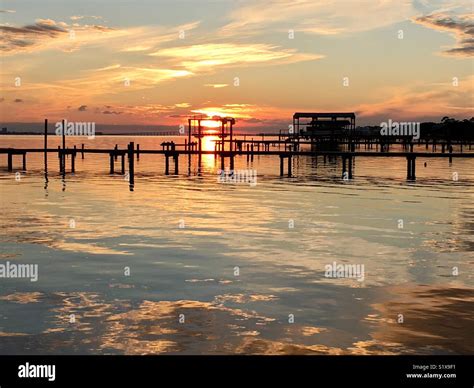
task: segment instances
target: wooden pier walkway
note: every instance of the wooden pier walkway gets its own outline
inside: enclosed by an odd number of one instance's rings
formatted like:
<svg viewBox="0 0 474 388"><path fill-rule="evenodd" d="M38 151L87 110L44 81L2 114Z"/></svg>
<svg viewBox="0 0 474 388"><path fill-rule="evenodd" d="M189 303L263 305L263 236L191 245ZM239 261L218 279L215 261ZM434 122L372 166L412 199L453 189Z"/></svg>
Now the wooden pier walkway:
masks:
<svg viewBox="0 0 474 388"><path fill-rule="evenodd" d="M384 152L366 151L337 151L311 150L307 151L301 150L271 150L267 148L260 150L253 149L241 150L219 150L217 146L215 150L197 150L192 146L185 149L177 149L174 143L162 143L162 149L141 149L131 141L126 150L116 147L112 149L87 149L82 146L80 149L76 147L63 149L59 147L42 149L38 148L15 149L11 148L0 148L0 154L7 154L7 171L13 171L13 157L19 154L22 158L22 170L26 170L27 153L44 153L45 168L47 172L47 157L49 153L57 154L59 161L59 172L66 174L66 164L67 156L71 157L71 165L70 172L75 173L75 159L79 153L83 159L85 154L109 154L110 174L115 174L115 162L120 156L121 160L120 169L122 174L126 174L126 165L125 158L128 158L128 172L130 187L134 186L135 164L135 159L139 159L140 155L163 155L165 159L165 175L170 175L170 157L174 163L174 174L178 175L179 157L197 155L214 155L221 159L221 168L224 169L225 158L229 158L231 171L233 168L235 156L247 156L247 161L253 160L254 156L276 156L280 158L280 176L284 176L285 158L287 162L287 175L292 177L292 157L323 157L342 158L342 179L353 179L353 166L356 158L406 158L407 164L407 180L416 180L416 158L447 158L451 164L454 158L474 158L474 153L464 152L452 152L452 147L449 152L423 152L401 151Z"/></svg>

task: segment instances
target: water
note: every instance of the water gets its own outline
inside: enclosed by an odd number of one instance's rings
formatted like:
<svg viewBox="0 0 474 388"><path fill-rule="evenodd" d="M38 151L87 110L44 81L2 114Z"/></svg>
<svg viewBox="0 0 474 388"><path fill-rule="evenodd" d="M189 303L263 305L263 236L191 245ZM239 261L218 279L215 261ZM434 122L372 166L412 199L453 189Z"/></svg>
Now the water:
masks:
<svg viewBox="0 0 474 388"><path fill-rule="evenodd" d="M257 185L218 183L216 175L221 163L213 155L203 156L202 174L198 175L197 157L192 159L189 170L187 157L180 157L180 177L164 176L164 156L143 154L136 164L135 191L128 191L128 183L119 173L110 177L108 155L87 154L84 160L77 158L75 175L59 176L57 155L49 154L49 172L45 183L42 154L28 155L26 172L21 172L21 180L6 171L6 154L0 157L1 205L0 262L39 264L39 280L0 278L0 354L450 354L473 353L474 285L474 160L456 158L451 166L446 159L417 159L417 182L407 184L405 158L357 158L352 182L341 181L341 162L304 157L294 159L292 178L279 178L279 157L261 156L248 163L245 156L235 158L235 169L257 169ZM165 138L103 137L94 140L68 139L68 146L84 144L97 148L124 147L132 139L143 149L157 148ZM365 265L365 280L325 277L325 266L332 263ZM31 136L1 136L1 147L42 148L42 138ZM51 136L50 147L57 147L60 139ZM14 157L14 166L21 166L20 157Z"/></svg>

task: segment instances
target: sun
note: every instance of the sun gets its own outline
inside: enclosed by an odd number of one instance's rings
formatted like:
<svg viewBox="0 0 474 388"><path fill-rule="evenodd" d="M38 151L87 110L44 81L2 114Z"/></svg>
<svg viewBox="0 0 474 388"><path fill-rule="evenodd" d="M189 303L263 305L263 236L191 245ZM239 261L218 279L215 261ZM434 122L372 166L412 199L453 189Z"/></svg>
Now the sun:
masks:
<svg viewBox="0 0 474 388"><path fill-rule="evenodd" d="M202 120L201 123L202 126L209 128L218 128L221 126L221 122L212 120Z"/></svg>

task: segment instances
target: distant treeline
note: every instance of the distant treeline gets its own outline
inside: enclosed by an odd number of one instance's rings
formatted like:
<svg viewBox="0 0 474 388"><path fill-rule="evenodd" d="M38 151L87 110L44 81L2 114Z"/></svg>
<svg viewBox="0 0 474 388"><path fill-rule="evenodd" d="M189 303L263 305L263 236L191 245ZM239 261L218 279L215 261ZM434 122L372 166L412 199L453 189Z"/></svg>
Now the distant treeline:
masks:
<svg viewBox="0 0 474 388"><path fill-rule="evenodd" d="M474 141L474 116L470 119L458 120L445 116L440 123L426 122L421 123L420 127L421 137L422 139L451 140L465 140Z"/></svg>

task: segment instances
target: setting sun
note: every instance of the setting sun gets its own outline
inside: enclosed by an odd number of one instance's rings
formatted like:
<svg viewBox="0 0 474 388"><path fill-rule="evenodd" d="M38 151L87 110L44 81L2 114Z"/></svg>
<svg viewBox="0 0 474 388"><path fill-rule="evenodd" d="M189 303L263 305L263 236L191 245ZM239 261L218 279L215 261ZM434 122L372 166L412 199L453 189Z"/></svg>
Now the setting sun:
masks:
<svg viewBox="0 0 474 388"><path fill-rule="evenodd" d="M212 120L203 120L202 122L201 120L201 125L208 128L218 128L221 126L221 122ZM215 131L207 131L210 132L217 132Z"/></svg>

